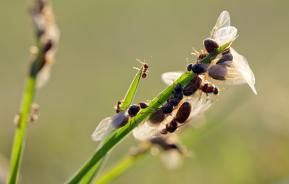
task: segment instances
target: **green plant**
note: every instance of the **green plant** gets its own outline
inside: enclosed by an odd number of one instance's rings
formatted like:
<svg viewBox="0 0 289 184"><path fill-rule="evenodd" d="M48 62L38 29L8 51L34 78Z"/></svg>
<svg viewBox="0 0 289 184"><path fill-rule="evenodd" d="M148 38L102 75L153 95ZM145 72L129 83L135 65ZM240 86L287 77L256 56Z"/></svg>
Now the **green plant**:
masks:
<svg viewBox="0 0 289 184"><path fill-rule="evenodd" d="M140 111L135 117L131 118L127 124L124 127L120 128L114 132L108 138L104 140L103 144L100 147L95 153L83 166L67 183L74 184L79 183L82 179L98 162L102 160L109 151L115 146L127 135L140 123L150 116L154 111L170 97L176 84L186 85L193 77L195 74L192 72L186 72L176 80L173 84L169 86L156 97L149 103L148 107ZM201 63L210 63L216 56L224 51L232 43L230 42L219 47L215 52L210 54L201 60Z"/></svg>
<svg viewBox="0 0 289 184"><path fill-rule="evenodd" d="M25 145L26 131L28 124L33 118L32 106L37 87L42 86L47 80L49 73L50 68L54 57L56 45L58 41L58 30L54 22L53 16L53 12L51 8L45 0L36 0L34 5L31 10L31 14L34 25L36 40L36 46L32 50L32 60L27 78L26 85L23 94L22 101L19 113L15 123L16 125L14 140L11 156L11 160L10 171L8 179L8 183L11 184L17 183L21 162Z"/></svg>

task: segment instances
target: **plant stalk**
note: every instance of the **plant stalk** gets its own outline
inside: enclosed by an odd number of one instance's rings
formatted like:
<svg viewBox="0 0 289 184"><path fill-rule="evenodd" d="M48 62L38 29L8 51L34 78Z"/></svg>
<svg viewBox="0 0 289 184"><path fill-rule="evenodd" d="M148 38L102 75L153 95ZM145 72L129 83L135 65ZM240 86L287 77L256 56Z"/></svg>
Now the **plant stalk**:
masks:
<svg viewBox="0 0 289 184"><path fill-rule="evenodd" d="M30 112L33 101L33 98L35 94L35 88L36 82L35 78L31 77L29 77L27 81L25 89L23 94L19 117L20 115L20 117L19 121L17 123L14 137L14 141L12 150L12 154L10 167L10 171L7 184L12 184L17 183L22 156L25 145L26 131L27 123L29 120L30 116Z"/></svg>

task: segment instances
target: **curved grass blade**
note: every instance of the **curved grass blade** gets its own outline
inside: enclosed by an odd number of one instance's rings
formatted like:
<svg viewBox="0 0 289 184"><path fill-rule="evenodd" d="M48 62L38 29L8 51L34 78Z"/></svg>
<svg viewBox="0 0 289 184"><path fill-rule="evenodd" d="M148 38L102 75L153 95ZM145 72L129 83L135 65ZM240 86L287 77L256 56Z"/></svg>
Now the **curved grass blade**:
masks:
<svg viewBox="0 0 289 184"><path fill-rule="evenodd" d="M143 65L138 71L135 76L129 87L123 100L120 106L120 111L125 111L131 104L135 96L137 89L139 85L140 79L141 81L143 70Z"/></svg>

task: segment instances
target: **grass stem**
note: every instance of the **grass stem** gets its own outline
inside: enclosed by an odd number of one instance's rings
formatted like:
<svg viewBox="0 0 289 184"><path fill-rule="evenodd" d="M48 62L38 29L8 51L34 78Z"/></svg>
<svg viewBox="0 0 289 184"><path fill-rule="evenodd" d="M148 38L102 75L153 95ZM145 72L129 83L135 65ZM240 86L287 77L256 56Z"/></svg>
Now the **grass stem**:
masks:
<svg viewBox="0 0 289 184"><path fill-rule="evenodd" d="M27 81L25 89L23 94L21 107L20 110L20 118L18 122L17 123L14 137L14 141L12 151L11 163L10 168L10 173L8 179L8 184L12 184L17 183L21 161L22 156L25 145L25 141L26 133L27 122L29 121L30 116L30 112L33 101L33 99L35 92L35 88L36 82L35 78L31 77L29 77Z"/></svg>

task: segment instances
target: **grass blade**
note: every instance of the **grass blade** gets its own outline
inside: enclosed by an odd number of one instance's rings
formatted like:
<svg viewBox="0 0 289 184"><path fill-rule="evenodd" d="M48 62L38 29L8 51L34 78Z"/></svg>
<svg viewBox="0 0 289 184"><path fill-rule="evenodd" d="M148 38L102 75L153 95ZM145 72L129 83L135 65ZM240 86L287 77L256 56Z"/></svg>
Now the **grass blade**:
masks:
<svg viewBox="0 0 289 184"><path fill-rule="evenodd" d="M137 89L139 85L139 83L142 77L143 69L144 66L142 66L136 74L128 89L126 94L122 102L120 107L120 111L125 111L131 104L135 96Z"/></svg>

